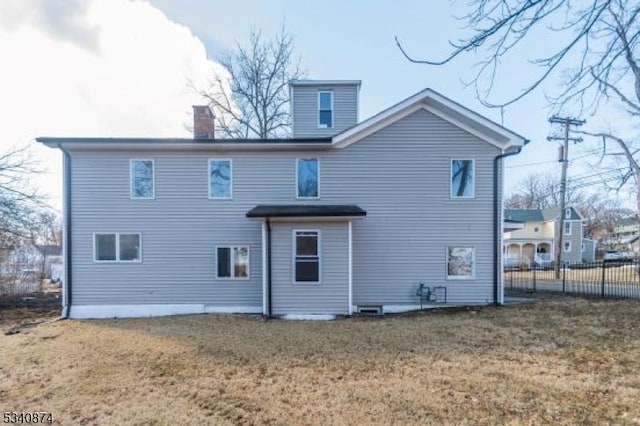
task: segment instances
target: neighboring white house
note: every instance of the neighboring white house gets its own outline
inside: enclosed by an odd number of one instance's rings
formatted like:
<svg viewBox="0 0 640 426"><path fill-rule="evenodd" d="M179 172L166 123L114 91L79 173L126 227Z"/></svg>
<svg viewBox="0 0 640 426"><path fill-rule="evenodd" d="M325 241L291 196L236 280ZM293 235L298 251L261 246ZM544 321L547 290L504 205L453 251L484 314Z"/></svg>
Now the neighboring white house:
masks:
<svg viewBox="0 0 640 426"><path fill-rule="evenodd" d="M429 286L446 287L448 304L502 304L501 241L500 208L502 200L503 157L518 153L528 140L428 88L363 121L358 121L360 81L299 80L290 83L293 123L293 139L216 139L211 114L207 107L194 107L194 139L124 138L38 138L38 142L64 151L65 190L64 213L67 270L64 291L64 313L74 317L138 316L204 312L250 312L268 315L303 314L348 315L360 311L396 312L420 307L416 292L422 280Z"/></svg>
<svg viewBox="0 0 640 426"><path fill-rule="evenodd" d="M505 210L504 215L505 220L515 221L522 224L522 229L512 230L504 234L503 252L507 258L517 259L531 263L549 262L555 259L555 254L558 235L560 231L560 209L556 208L548 209L511 209ZM583 228L584 219L576 209L568 206L563 213L564 217L563 242L561 260L572 263L583 262L593 262L595 258L596 241L585 238Z"/></svg>

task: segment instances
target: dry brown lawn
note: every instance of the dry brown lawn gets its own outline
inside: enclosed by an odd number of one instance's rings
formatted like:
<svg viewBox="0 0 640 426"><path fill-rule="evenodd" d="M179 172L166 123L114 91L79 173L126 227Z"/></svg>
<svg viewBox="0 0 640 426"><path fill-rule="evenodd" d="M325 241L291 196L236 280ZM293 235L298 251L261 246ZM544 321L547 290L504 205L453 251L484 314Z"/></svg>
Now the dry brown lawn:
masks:
<svg viewBox="0 0 640 426"><path fill-rule="evenodd" d="M0 411L51 411L59 424L253 424L294 425L317 424L488 424L595 423L640 424L640 302L594 301L564 297L550 297L532 304L451 312L434 312L379 318L358 318L324 322L263 321L249 316L199 315L149 319L85 321L59 321L22 329L16 334L0 336ZM4 329L11 326L5 316Z"/></svg>

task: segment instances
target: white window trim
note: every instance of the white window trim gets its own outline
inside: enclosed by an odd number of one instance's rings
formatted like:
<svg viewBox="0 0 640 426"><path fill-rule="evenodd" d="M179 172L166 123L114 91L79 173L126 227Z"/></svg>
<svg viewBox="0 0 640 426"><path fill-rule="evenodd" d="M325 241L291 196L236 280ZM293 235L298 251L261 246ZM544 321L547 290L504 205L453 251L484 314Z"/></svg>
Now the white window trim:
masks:
<svg viewBox="0 0 640 426"><path fill-rule="evenodd" d="M450 158L450 175L449 180L450 192L450 199L475 199L476 174L476 167L474 158ZM472 161L472 195L468 196L454 196L453 191L453 161Z"/></svg>
<svg viewBox="0 0 640 426"><path fill-rule="evenodd" d="M568 236L572 234L572 222L568 221L565 221L564 224L564 230L562 231L565 233L563 234ZM567 230L567 224L568 226L568 233Z"/></svg>
<svg viewBox="0 0 640 426"><path fill-rule="evenodd" d="M207 188L208 199L213 200L233 200L233 163L232 159L228 158L208 158ZM212 196L211 187L211 166L213 161L228 161L230 165L229 166L230 179L229 186L229 197L216 197Z"/></svg>
<svg viewBox="0 0 640 426"><path fill-rule="evenodd" d="M571 217L571 208L566 208L565 211L565 219L570 219Z"/></svg>
<svg viewBox="0 0 640 426"><path fill-rule="evenodd" d="M566 252L571 252L572 250L572 245L571 241L566 241L562 244L564 244L563 251Z"/></svg>
<svg viewBox="0 0 640 426"><path fill-rule="evenodd" d="M93 242L93 263L108 263L131 264L137 264L142 263L143 255L143 244L142 233L138 232L95 232L92 234ZM115 235L116 255L116 260L98 260L96 257L97 252L96 237L98 235ZM120 260L120 235L138 235L139 239L139 260Z"/></svg>
<svg viewBox="0 0 640 426"><path fill-rule="evenodd" d="M456 245L447 245L445 248L445 274L446 280L475 280L476 276L476 247L471 245L458 244ZM449 248L472 248L472 272L471 276L465 276L449 275L449 269L448 265L449 259Z"/></svg>
<svg viewBox="0 0 640 426"><path fill-rule="evenodd" d="M235 244L233 245L219 245L215 246L215 268L216 270L215 275L217 280L229 281L230 280L249 280L251 275L250 273L251 261L251 252L249 244ZM234 269L235 261L234 248L247 248L247 277L236 277L235 274L235 267ZM231 264L230 267L231 277L220 277L218 267L218 248L230 248L230 260Z"/></svg>
<svg viewBox="0 0 640 426"><path fill-rule="evenodd" d="M156 171L154 159L132 158L130 161L130 165L129 169L130 175L130 199L135 200L151 200L155 199L155 189L156 185L155 180ZM148 197L144 197L134 196L133 185L134 178L133 171L133 163L136 161L151 161L152 165L152 196Z"/></svg>
<svg viewBox="0 0 640 426"><path fill-rule="evenodd" d="M331 90L324 90L318 91L317 98L317 125L319 129L330 129L334 128L334 92ZM330 108L331 114L331 123L330 127L326 127L321 125L320 120L320 102L321 94L325 94L327 93L331 95L331 104Z"/></svg>
<svg viewBox="0 0 640 426"><path fill-rule="evenodd" d="M585 252L586 248L585 243L581 243L581 252Z"/></svg>
<svg viewBox="0 0 640 426"><path fill-rule="evenodd" d="M318 229L292 229L292 282L297 285L297 284L304 285L318 285L322 283L322 248L321 231ZM297 233L301 233L303 232L313 232L317 233L317 239L318 277L318 281L296 281L296 265L297 241L296 237Z"/></svg>
<svg viewBox="0 0 640 426"><path fill-rule="evenodd" d="M296 199L307 200L311 200L320 199L321 181L320 182L321 176L321 162L319 157L306 157L304 158L297 158L295 165L295 189ZM298 190L298 185L299 163L302 160L317 160L317 196L313 197L300 196Z"/></svg>

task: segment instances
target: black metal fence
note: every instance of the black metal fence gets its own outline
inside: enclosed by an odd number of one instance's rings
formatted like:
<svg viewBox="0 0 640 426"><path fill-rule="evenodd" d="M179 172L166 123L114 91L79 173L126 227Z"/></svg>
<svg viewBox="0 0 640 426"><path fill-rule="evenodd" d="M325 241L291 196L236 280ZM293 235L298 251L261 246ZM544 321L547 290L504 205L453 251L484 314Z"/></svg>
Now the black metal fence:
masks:
<svg viewBox="0 0 640 426"><path fill-rule="evenodd" d="M557 275L553 264L545 265L520 265L510 268L505 268L504 275L504 285L507 292L512 291L550 291L591 296L601 298L629 298L640 299L640 258L611 261L600 261L592 263L564 264Z"/></svg>

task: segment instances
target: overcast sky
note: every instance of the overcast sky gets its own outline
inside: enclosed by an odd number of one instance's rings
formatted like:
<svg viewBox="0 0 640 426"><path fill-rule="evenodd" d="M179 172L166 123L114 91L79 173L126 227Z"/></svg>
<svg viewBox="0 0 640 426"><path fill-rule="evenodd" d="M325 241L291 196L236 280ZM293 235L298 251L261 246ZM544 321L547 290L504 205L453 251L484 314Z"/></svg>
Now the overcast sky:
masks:
<svg viewBox="0 0 640 426"><path fill-rule="evenodd" d="M553 91L559 80L552 80L538 92L503 112L483 108L475 97L475 92L462 83L472 77L476 58L466 56L445 67L429 67L412 64L404 59L395 45L394 36L398 35L415 56L441 57L448 52L448 40L464 36L463 24L452 16L464 13L466 2L382 1L353 2L326 0L318 7L310 7L308 2L277 0L226 1L204 0L76 0L58 1L36 0L1 0L0 5L0 51L4 53L0 72L0 150L21 143L28 143L38 136L188 136L185 124L190 123L191 105L200 102L186 85L187 79L202 85L217 65L214 58L222 51L246 39L251 27L261 28L268 35L273 34L283 22L295 37L297 49L310 79L362 79L361 118L366 118L425 88L430 87L529 138L532 142L521 155L509 160L506 184L508 189L529 172L542 171L559 175L556 144L545 140L552 128L547 121L551 112L546 105L544 91ZM535 71L523 55L506 62L499 77L495 95L496 100L503 100L519 91ZM35 146L34 151L48 172L39 179L43 190L52 196L52 205L60 206L61 158L59 151ZM548 35L541 34L523 48L530 54L551 41ZM589 171L586 157L572 163L570 174L579 175ZM579 157L596 145L586 143L572 149L572 156Z"/></svg>

